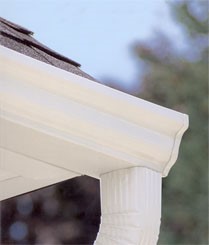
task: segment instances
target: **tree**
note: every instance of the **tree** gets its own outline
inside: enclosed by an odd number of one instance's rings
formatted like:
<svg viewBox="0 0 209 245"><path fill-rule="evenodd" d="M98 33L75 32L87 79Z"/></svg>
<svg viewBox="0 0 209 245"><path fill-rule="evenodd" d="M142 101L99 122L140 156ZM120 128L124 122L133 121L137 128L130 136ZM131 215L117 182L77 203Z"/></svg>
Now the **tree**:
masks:
<svg viewBox="0 0 209 245"><path fill-rule="evenodd" d="M134 51L144 69L144 73L141 86L138 95L139 97L184 113L189 114L190 122L189 129L184 138L181 147L178 161L168 177L163 182L163 207L161 232L159 244L208 244L208 173L207 169L208 149L207 137L208 129L208 1L185 1L178 2L173 2L170 7L173 15L178 24L182 27L187 45L187 47L183 50L175 46L175 40L170 40L164 33L158 33L155 38L145 42L138 42L134 44Z"/></svg>

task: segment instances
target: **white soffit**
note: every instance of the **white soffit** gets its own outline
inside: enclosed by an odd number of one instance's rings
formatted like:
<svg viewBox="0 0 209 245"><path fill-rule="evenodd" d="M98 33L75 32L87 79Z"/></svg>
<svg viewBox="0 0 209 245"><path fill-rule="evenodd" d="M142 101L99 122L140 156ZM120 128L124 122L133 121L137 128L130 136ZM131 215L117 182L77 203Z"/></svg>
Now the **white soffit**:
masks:
<svg viewBox="0 0 209 245"><path fill-rule="evenodd" d="M11 151L4 149L0 147L0 200L2 200L18 195L22 194L47 186L78 176L78 174L58 167L54 166L48 164L31 158L18 153L15 153Z"/></svg>
<svg viewBox="0 0 209 245"><path fill-rule="evenodd" d="M98 178L102 174L118 169L140 166L150 168L166 176L177 158L181 138L188 126L188 116L129 95L60 69L0 46L1 73L0 86L0 120L1 138L0 143L3 151L33 159L48 166L61 168L76 175L87 174ZM5 168L6 161L5 159L4 168L0 165L3 171L11 171L13 167L19 169L16 163L10 165L9 169ZM25 164L21 171L28 173L27 178L30 174L25 168L31 168ZM39 167L34 168L34 174L39 171ZM29 166L33 165L32 160Z"/></svg>

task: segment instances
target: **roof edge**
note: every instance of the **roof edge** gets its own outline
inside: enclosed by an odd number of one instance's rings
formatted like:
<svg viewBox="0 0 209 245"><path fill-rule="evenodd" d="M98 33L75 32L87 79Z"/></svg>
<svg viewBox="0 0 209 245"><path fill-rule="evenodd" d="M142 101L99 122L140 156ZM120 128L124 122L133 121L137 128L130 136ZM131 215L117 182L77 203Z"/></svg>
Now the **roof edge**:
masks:
<svg viewBox="0 0 209 245"><path fill-rule="evenodd" d="M79 67L82 65L77 62L61 54L60 54L46 46L36 40L35 38L31 37L31 40L35 40L34 42L27 39L26 36L24 39L24 36L20 37L17 35L10 34L4 31L1 31L2 34L8 37L25 44L26 45L30 46L35 47L52 56L58 59L71 64L77 67ZM31 31L23 27L9 21L1 17L0 18L0 22L4 23L7 27L7 28L9 27L21 33L26 35L28 38L28 36L32 36L34 33Z"/></svg>
<svg viewBox="0 0 209 245"><path fill-rule="evenodd" d="M24 34L28 35L32 35L35 34L31 31L19 25L5 19L1 17L0 16L0 21L14 29Z"/></svg>
<svg viewBox="0 0 209 245"><path fill-rule="evenodd" d="M179 145L183 134L188 126L188 118L185 114L165 108L94 82L85 78L78 76L23 55L3 47L0 47L0 57L4 65L2 73L5 78L4 84L2 88L2 117L4 109L7 115L17 113L18 117L13 115L13 120L20 120L31 127L51 135L56 138L61 138L67 142L72 141L76 144L90 150L93 162L94 154L100 154L102 160L108 156L109 166L106 161L92 167L91 163L86 164L85 169L89 164L89 173L96 171L95 175L126 167L139 166L147 167L159 172L166 176L177 158ZM4 95L4 86L6 86L6 90ZM82 166L78 172L82 171Z"/></svg>

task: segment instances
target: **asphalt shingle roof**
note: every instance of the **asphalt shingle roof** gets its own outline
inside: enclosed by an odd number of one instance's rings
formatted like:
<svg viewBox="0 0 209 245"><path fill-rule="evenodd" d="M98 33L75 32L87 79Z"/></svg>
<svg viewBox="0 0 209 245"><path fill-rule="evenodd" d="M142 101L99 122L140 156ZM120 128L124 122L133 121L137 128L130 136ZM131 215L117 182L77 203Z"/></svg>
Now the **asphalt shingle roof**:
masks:
<svg viewBox="0 0 209 245"><path fill-rule="evenodd" d="M32 37L33 32L27 29L0 17L0 45L1 45L33 58L49 64L59 68L89 79L95 81L95 79L80 69L80 64L56 52L42 44Z"/></svg>

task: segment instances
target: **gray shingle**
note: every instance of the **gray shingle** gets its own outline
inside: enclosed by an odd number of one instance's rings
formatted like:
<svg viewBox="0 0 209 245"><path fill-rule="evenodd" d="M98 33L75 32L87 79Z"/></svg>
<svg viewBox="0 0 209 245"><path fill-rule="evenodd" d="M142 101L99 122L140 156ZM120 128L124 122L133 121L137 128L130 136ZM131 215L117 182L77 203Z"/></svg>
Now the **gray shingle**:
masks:
<svg viewBox="0 0 209 245"><path fill-rule="evenodd" d="M79 70L80 64L54 51L42 44L32 37L33 32L25 28L15 24L0 17L0 45L1 45L33 58L70 72L83 77L87 78L91 80L96 81L95 79L80 69Z"/></svg>

